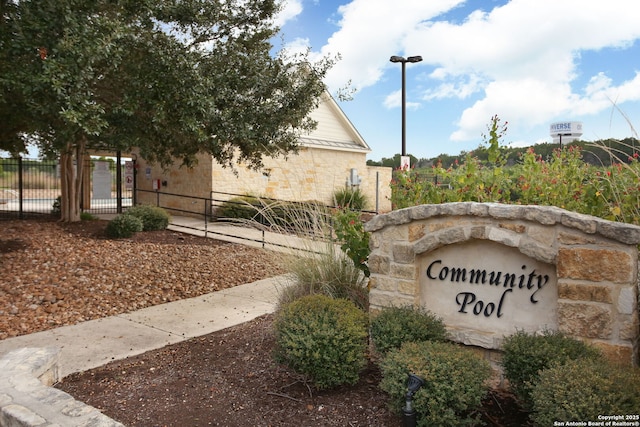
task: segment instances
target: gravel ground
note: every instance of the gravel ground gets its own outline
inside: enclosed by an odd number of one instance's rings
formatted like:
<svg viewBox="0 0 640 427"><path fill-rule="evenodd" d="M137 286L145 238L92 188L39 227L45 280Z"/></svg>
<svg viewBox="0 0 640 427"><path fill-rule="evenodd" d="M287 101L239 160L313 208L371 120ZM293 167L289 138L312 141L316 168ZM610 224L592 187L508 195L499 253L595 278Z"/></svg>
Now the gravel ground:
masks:
<svg viewBox="0 0 640 427"><path fill-rule="evenodd" d="M200 295L284 273L279 263L279 256L269 251L171 231L141 232L129 239L109 240L103 235L107 221L87 221L71 224L63 224L50 219L34 220L12 220L0 221L0 339L22 335L140 309L146 307Z"/></svg>

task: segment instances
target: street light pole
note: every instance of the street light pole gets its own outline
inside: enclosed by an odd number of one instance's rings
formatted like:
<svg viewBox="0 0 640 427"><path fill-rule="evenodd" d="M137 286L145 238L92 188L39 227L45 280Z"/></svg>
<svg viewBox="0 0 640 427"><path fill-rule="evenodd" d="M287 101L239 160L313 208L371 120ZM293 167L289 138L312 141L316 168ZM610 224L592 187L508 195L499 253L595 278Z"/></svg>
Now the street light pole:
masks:
<svg viewBox="0 0 640 427"><path fill-rule="evenodd" d="M398 56L390 56L390 62L397 63L401 63L402 67L402 107L402 137L401 156L404 157L407 155L406 152L406 62L414 63L423 61L421 56L411 56L407 58L402 57Z"/></svg>

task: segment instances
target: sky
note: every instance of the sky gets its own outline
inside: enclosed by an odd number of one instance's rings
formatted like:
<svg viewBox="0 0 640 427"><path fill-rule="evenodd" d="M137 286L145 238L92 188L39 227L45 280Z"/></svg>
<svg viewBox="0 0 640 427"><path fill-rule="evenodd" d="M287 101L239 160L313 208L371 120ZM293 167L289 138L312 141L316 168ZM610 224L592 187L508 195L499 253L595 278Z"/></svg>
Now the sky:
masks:
<svg viewBox="0 0 640 427"><path fill-rule="evenodd" d="M422 56L423 62L406 64L406 152L420 159L471 151L482 143L492 116L496 115L509 126L503 143L519 146L551 142L550 125L556 122L573 121L582 122L583 140L590 141L612 138L638 137L640 126L640 7L636 0L356 0L284 0L284 7L278 18L282 41L275 47L295 51L310 50L312 58L340 55L340 59L324 80L334 97L342 87L354 90L351 100L337 102L373 151L367 157L376 161L401 152L402 140L402 65L388 61L391 56Z"/></svg>

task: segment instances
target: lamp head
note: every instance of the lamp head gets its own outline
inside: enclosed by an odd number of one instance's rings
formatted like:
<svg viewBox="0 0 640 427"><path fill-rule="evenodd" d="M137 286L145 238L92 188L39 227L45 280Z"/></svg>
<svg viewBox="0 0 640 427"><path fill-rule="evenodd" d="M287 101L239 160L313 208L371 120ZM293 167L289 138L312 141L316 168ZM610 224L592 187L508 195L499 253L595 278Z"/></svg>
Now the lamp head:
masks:
<svg viewBox="0 0 640 427"><path fill-rule="evenodd" d="M412 395L420 389L425 383L423 379L416 375L412 373L408 373L408 379L407 384L408 392Z"/></svg>
<svg viewBox="0 0 640 427"><path fill-rule="evenodd" d="M407 58L407 62L415 63L417 62L421 62L423 60L421 56L411 56Z"/></svg>
<svg viewBox="0 0 640 427"><path fill-rule="evenodd" d="M400 56L391 56L390 59L391 62L395 63L400 62L404 62L405 60L406 59Z"/></svg>

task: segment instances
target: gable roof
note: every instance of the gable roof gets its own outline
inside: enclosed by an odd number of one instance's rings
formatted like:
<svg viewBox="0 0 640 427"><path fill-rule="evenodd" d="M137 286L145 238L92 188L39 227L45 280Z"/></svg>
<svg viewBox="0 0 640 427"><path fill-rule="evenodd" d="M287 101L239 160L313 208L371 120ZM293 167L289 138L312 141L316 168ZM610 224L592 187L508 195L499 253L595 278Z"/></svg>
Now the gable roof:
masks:
<svg viewBox="0 0 640 427"><path fill-rule="evenodd" d="M301 136L299 139L301 146L305 147L369 153L371 149L340 107L328 91L325 91L321 97L318 107L310 113L310 117L318 123L317 128L307 135Z"/></svg>

